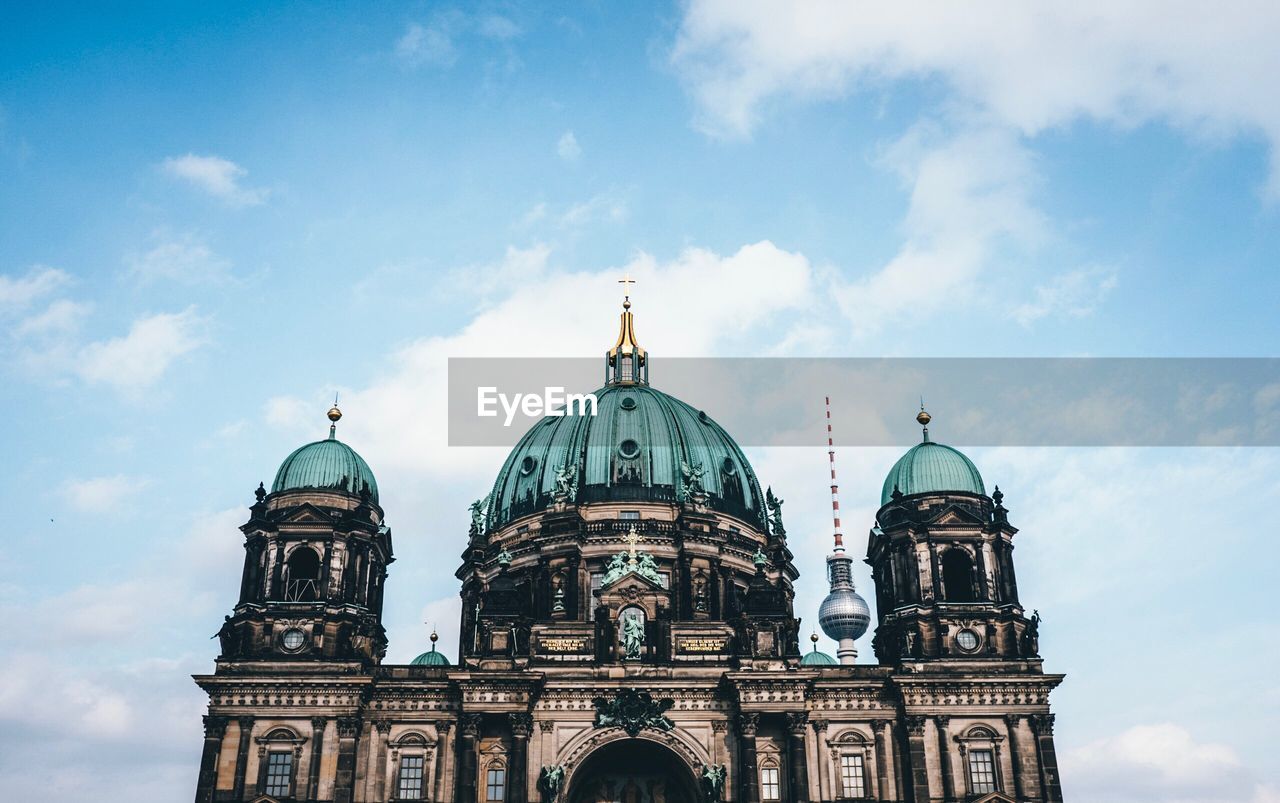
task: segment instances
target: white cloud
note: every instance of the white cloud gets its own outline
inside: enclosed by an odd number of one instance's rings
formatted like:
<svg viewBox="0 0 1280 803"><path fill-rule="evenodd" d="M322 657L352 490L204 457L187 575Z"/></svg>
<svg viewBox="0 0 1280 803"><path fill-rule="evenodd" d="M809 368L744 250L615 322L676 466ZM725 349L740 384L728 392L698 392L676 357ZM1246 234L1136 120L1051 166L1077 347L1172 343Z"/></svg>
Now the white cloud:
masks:
<svg viewBox="0 0 1280 803"><path fill-rule="evenodd" d="M898 253L875 273L850 282L837 281L834 295L855 336L871 335L909 311L913 316L935 312L947 304L963 304L985 267L1004 245L1031 247L1045 236L1045 222L1028 195L1035 178L1030 155L1007 131L989 128L972 128L951 136L941 136L932 126L918 126L887 150L882 161L900 175L910 192L910 203L903 225L905 240Z"/></svg>
<svg viewBox="0 0 1280 803"><path fill-rule="evenodd" d="M63 493L68 502L80 512L95 514L111 513L118 510L129 503L147 484L146 480L122 475L100 477L68 481L63 488Z"/></svg>
<svg viewBox="0 0 1280 803"><path fill-rule="evenodd" d="M449 67L457 61L457 52L454 45L451 27L443 22L438 22L427 27L417 23L410 23L403 34L396 43L395 50L397 57L410 66L420 66L427 65Z"/></svg>
<svg viewBox="0 0 1280 803"><path fill-rule="evenodd" d="M190 284L217 283L229 278L230 262L219 257L202 241L190 234L174 237L167 237L157 232L157 244L145 253L128 255L125 260L129 276L144 284L159 280L170 280Z"/></svg>
<svg viewBox="0 0 1280 803"><path fill-rule="evenodd" d="M557 145L557 153L560 159L569 162L575 161L581 156L581 148L573 131L569 130L563 133L559 139Z"/></svg>
<svg viewBox="0 0 1280 803"><path fill-rule="evenodd" d="M1117 278L1114 270L1099 268L1082 268L1053 277L1048 283L1037 288L1034 300L1017 306L1012 310L1011 315L1018 323L1026 327L1041 319L1052 315L1079 318L1091 315L1116 286Z"/></svg>
<svg viewBox="0 0 1280 803"><path fill-rule="evenodd" d="M1257 781L1230 746L1199 740L1186 728L1171 722L1134 726L1118 734L1100 738L1061 754L1062 775L1073 796L1099 803L1257 803L1276 799L1276 789Z"/></svg>
<svg viewBox="0 0 1280 803"><path fill-rule="evenodd" d="M264 203L269 193L267 188L246 188L239 183L247 174L247 170L234 162L217 156L206 156L189 153L182 156L166 158L161 166L165 173L188 183L233 206L250 206Z"/></svg>
<svg viewBox="0 0 1280 803"><path fill-rule="evenodd" d="M53 337L69 335L77 331L83 321L92 309L92 305L84 302L77 302L66 299L59 299L51 303L41 312L24 319L14 327L13 334L19 338L28 338Z"/></svg>
<svg viewBox="0 0 1280 803"><path fill-rule="evenodd" d="M602 193L582 202L572 204L559 217L560 225L566 227L579 227L595 221L619 222L625 220L628 214L628 207L625 201L611 193Z"/></svg>
<svg viewBox="0 0 1280 803"><path fill-rule="evenodd" d="M124 393L136 393L152 387L175 360L200 346L204 339L201 332L205 322L197 315L194 306L181 312L157 314L135 320L126 336L88 344L78 352L76 372L87 382L106 384Z"/></svg>
<svg viewBox="0 0 1280 803"><path fill-rule="evenodd" d="M30 268L25 276L18 278L0 274L0 313L19 311L28 307L37 300L52 293L69 283L71 278L66 272L56 268L38 265Z"/></svg>
<svg viewBox="0 0 1280 803"><path fill-rule="evenodd" d="M477 23L477 29L480 35L490 39L503 40L510 40L520 36L523 32L518 25L508 18L494 14L483 16Z"/></svg>
<svg viewBox="0 0 1280 803"><path fill-rule="evenodd" d="M397 352L385 378L366 388L343 392L343 435L380 471L423 473L454 478L489 474L505 450L447 447L447 429L439 424L447 419L447 360L451 357L584 356L583 344L598 343L600 354L613 342L621 293L615 279L628 271L639 283L632 289L639 339L652 354L667 356L703 356L727 350L739 355L761 353L787 338L791 331L770 328L781 314L806 310L816 303L812 267L803 255L785 251L764 240L725 256L703 249L689 249L665 263L642 253L621 267L588 273L552 268L547 253L509 249L508 260L531 260L541 272L537 281L507 282L508 295L487 307L456 335L421 339ZM285 398L271 400L268 415L274 422L313 426L318 405L324 403L319 394L311 403ZM574 304L559 306L549 315L546 299L573 298ZM474 281L480 282L488 268L477 268Z"/></svg>
<svg viewBox="0 0 1280 803"><path fill-rule="evenodd" d="M728 0L697 0L687 6L672 56L702 109L701 125L719 134L744 135L753 128L765 100L784 95L831 97L891 80L938 80L951 90L947 100L1027 135L1083 118L1127 127L1160 120L1198 136L1259 135L1275 146L1280 139L1280 106L1272 102L1272 78L1280 72L1280 7L1267 3L1205 4L1191 1L1111 3L1102 1L1025 3L1008 0L984 5L979 13L968 5L924 2L852 3L830 0L807 3ZM1272 169L1270 191L1280 195L1280 170Z"/></svg>

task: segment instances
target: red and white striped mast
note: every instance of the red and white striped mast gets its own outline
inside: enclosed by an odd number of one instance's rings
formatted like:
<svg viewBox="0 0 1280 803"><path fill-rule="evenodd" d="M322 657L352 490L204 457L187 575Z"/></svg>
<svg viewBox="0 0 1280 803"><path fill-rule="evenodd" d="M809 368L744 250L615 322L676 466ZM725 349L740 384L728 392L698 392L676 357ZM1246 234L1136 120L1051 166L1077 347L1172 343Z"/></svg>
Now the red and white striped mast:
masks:
<svg viewBox="0 0 1280 803"><path fill-rule="evenodd" d="M838 552L844 552L843 538L840 518L839 493L835 462L835 453L833 436L830 399L828 395L825 399L826 411L826 425L828 437L830 473L831 477L831 494L834 530L834 550Z"/></svg>

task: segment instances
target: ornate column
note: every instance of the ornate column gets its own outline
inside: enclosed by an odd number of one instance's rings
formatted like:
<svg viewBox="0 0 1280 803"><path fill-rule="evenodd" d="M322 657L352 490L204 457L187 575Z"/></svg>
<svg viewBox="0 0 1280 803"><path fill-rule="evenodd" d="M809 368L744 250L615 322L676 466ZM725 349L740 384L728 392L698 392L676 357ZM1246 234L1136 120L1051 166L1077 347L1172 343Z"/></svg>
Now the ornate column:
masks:
<svg viewBox="0 0 1280 803"><path fill-rule="evenodd" d="M738 732L740 755L739 768L740 772L739 785L739 798L742 803L760 803L759 783L756 748L756 735L758 727L759 715L752 713L738 714Z"/></svg>
<svg viewBox="0 0 1280 803"><path fill-rule="evenodd" d="M205 734L195 799L196 803L211 803L216 789L217 779L218 761L223 738L225 734L227 722L226 717L203 716Z"/></svg>
<svg viewBox="0 0 1280 803"><path fill-rule="evenodd" d="M481 714L462 714L460 718L460 735L457 764L458 770L455 781L456 799L459 803L476 803L477 795L477 758L479 736L482 719Z"/></svg>
<svg viewBox="0 0 1280 803"><path fill-rule="evenodd" d="M322 717L316 717L311 720L312 728L312 734L311 741L312 745L308 771L308 779L306 791L306 796L311 799L320 800L319 788L323 741L327 720Z"/></svg>
<svg viewBox="0 0 1280 803"><path fill-rule="evenodd" d="M254 721L253 717L238 717L239 735L233 791L233 799L241 801L244 797L249 745Z"/></svg>
<svg viewBox="0 0 1280 803"><path fill-rule="evenodd" d="M450 734L454 723L450 720L440 720L435 723L437 736L434 766L436 776L435 781L435 793L433 797L436 800L445 800L449 797L448 780L448 770L451 763L446 759L450 754L449 748Z"/></svg>
<svg viewBox="0 0 1280 803"><path fill-rule="evenodd" d="M391 727L390 720L380 719L374 722L375 734L375 748L373 752L373 765L368 768L368 772L372 781L373 795L373 800L385 800L385 788L387 773L387 758L389 750L389 735Z"/></svg>
<svg viewBox="0 0 1280 803"><path fill-rule="evenodd" d="M508 799L509 803L527 803L528 797L528 745L532 727L532 716L527 713L510 713L509 717L512 740L512 745L509 778L509 790Z"/></svg>
<svg viewBox="0 0 1280 803"><path fill-rule="evenodd" d="M943 796L945 800L950 801L956 799L955 786L949 744L948 728L950 717L946 716L934 716L934 722L937 735L940 771L942 780Z"/></svg>
<svg viewBox="0 0 1280 803"><path fill-rule="evenodd" d="M337 720L338 749L333 794L333 803L353 803L358 736L361 723L357 717L342 717Z"/></svg>
<svg viewBox="0 0 1280 803"><path fill-rule="evenodd" d="M833 790L834 786L831 769L833 762L827 759L828 753L826 735L829 723L826 719L817 719L810 722L814 731L815 741L815 753L818 763L815 769L818 774L819 786L819 795L821 800L830 800L836 798Z"/></svg>
<svg viewBox="0 0 1280 803"><path fill-rule="evenodd" d="M808 712L787 713L791 794L789 799L794 803L809 803L809 794L805 735L808 719Z"/></svg>
<svg viewBox="0 0 1280 803"><path fill-rule="evenodd" d="M930 803L930 795L926 759L926 751L924 737L926 717L913 715L905 717L905 723L908 745L907 759L910 769L910 799L918 803Z"/></svg>
<svg viewBox="0 0 1280 803"><path fill-rule="evenodd" d="M1022 765L1019 742L1020 721L1024 718L1019 714L1008 714L1004 717L1007 727L1013 784L1013 795L1016 800L1024 800L1022 773Z"/></svg>
<svg viewBox="0 0 1280 803"><path fill-rule="evenodd" d="M872 720L872 727L875 741L876 769L876 780L877 784L876 795L878 799L885 800L896 799L896 795L891 793L888 777L888 765L889 759L886 747L886 732L890 724L889 720Z"/></svg>
<svg viewBox="0 0 1280 803"><path fill-rule="evenodd" d="M1030 717L1030 724L1035 735L1042 797L1047 803L1059 803L1063 800L1053 738L1054 715L1050 714L1034 715Z"/></svg>

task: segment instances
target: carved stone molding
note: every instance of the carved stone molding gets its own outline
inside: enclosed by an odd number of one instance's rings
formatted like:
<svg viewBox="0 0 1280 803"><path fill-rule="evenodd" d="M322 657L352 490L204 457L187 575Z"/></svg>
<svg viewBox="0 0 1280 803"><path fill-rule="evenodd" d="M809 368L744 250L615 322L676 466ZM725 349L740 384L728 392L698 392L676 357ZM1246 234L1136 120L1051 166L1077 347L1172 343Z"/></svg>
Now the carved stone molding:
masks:
<svg viewBox="0 0 1280 803"><path fill-rule="evenodd" d="M808 712L793 712L786 715L788 730L794 734L803 734L806 728L808 721Z"/></svg>
<svg viewBox="0 0 1280 803"><path fill-rule="evenodd" d="M904 718L904 724L907 730L909 736L924 736L926 717L922 716L911 715Z"/></svg>
<svg viewBox="0 0 1280 803"><path fill-rule="evenodd" d="M509 713L510 726L513 737L520 738L529 738L532 728L532 718L530 714L526 713Z"/></svg>
<svg viewBox="0 0 1280 803"><path fill-rule="evenodd" d="M474 713L466 713L460 716L460 728L463 736L474 738L479 736L482 720L482 715Z"/></svg>
<svg viewBox="0 0 1280 803"><path fill-rule="evenodd" d="M724 720L712 720L711 724L713 733L725 733L728 729L728 722Z"/></svg>
<svg viewBox="0 0 1280 803"><path fill-rule="evenodd" d="M815 732L821 734L827 732L829 721L825 719L816 719L811 721L811 724Z"/></svg>
<svg viewBox="0 0 1280 803"><path fill-rule="evenodd" d="M1053 734L1055 715L1051 713L1049 714L1031 715L1029 718L1031 727L1037 736L1052 736Z"/></svg>
<svg viewBox="0 0 1280 803"><path fill-rule="evenodd" d="M741 735L754 737L757 733L759 721L759 714L753 713L743 713L738 715L738 731Z"/></svg>
<svg viewBox="0 0 1280 803"><path fill-rule="evenodd" d="M227 718L215 716L204 716L203 719L204 728L206 737L213 738L220 738L224 736L228 722Z"/></svg>
<svg viewBox="0 0 1280 803"><path fill-rule="evenodd" d="M323 731L327 725L328 720L323 717L312 717L311 722L314 731Z"/></svg>
<svg viewBox="0 0 1280 803"><path fill-rule="evenodd" d="M352 717L341 717L337 719L337 730L339 738L356 738L360 727L360 719Z"/></svg>
<svg viewBox="0 0 1280 803"><path fill-rule="evenodd" d="M554 732L556 722L553 720L545 719L538 722L541 732L546 733L550 733Z"/></svg>

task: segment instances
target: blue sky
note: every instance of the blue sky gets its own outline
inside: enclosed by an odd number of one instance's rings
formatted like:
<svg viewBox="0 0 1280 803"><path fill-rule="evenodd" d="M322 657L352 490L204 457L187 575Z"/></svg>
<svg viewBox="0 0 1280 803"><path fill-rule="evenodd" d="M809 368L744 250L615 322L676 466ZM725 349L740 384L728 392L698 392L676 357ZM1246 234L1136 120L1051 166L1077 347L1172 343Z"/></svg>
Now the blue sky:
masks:
<svg viewBox="0 0 1280 803"><path fill-rule="evenodd" d="M213 634L239 583L238 531L253 490L294 446L322 434L333 391L344 396L342 432L376 470L399 553L387 590L392 660L407 660L424 645L428 619L454 639L453 555L461 550L469 501L485 492L503 452L444 446L443 361L449 356L596 355L613 339L619 274L633 272L639 336L653 354L656 385L663 355L1124 356L1272 356L1276 353L1280 196L1276 164L1280 15L1265 6L1000 5L977 17L947 5L691 3L686 5L225 4L177 9L164 4L106 11L31 3L0 10L0 370L8 529L0 545L0 609L9 624L0 646L0 789L41 800L75 800L107 779L118 800L186 797L198 760L200 695L186 675L212 668ZM1014 513L1023 596L1043 613L1047 668L1070 673L1055 699L1067 786L1091 800L1275 801L1280 780L1263 745L1280 699L1264 668L1278 657L1264 561L1267 534L1249 514L1280 502L1280 458L1269 449L977 450L972 455ZM800 568L817 577L828 533L824 450L755 450L756 469L786 500ZM894 450L841 452L847 530L860 542ZM930 403L942 441L949 412L942 398ZM797 600L809 623L820 593ZM1267 417L1276 401L1243 400Z"/></svg>

